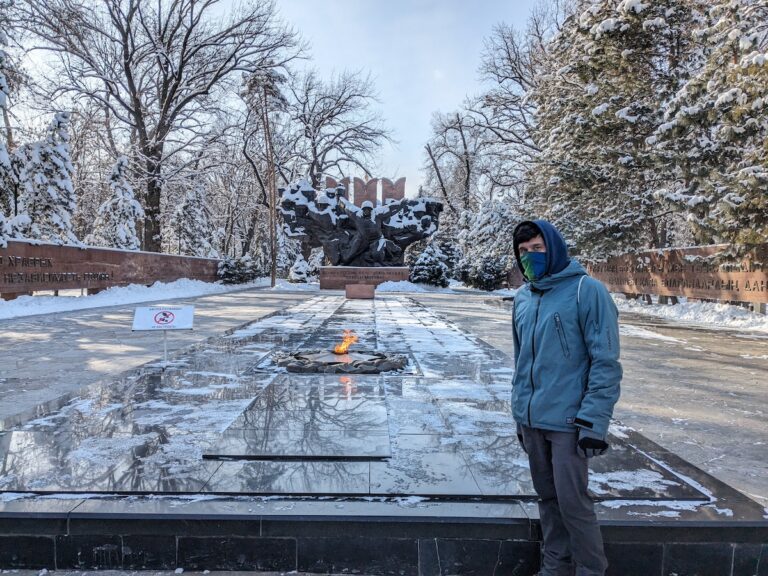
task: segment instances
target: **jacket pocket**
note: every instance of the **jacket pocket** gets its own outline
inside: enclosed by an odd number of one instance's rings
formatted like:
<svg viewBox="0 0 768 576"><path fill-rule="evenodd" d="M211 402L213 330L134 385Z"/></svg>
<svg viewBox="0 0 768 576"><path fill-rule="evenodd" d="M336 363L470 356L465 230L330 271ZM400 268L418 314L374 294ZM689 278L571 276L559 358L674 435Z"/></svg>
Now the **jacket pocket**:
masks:
<svg viewBox="0 0 768 576"><path fill-rule="evenodd" d="M566 359L570 359L570 352L567 341L565 333L559 313L555 313L554 316L555 325L558 335L563 353Z"/></svg>

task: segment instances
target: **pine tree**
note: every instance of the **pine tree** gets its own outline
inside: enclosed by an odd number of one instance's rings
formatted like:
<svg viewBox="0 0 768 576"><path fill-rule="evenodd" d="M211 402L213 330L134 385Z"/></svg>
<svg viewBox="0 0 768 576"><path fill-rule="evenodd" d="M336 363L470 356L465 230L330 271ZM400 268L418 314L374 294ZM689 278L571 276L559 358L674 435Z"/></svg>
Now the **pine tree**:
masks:
<svg viewBox="0 0 768 576"><path fill-rule="evenodd" d="M433 242L428 245L418 258L411 272L410 278L413 283L422 283L442 287L447 287L449 283L449 269L445 262L447 256L443 254L438 245Z"/></svg>
<svg viewBox="0 0 768 576"><path fill-rule="evenodd" d="M135 221L144 216L143 209L134 196L133 190L127 178L128 159L123 156L118 158L111 173L109 185L112 196L100 206L92 233L86 237L85 242L92 245L109 247L130 250L139 250L140 242L136 232Z"/></svg>
<svg viewBox="0 0 768 576"><path fill-rule="evenodd" d="M5 247L7 244L6 240L11 236L10 224L7 219L6 215L10 215L10 188L12 180L14 177L10 158L3 138L0 138L0 247ZM0 114L2 114L4 103L3 80L2 67L0 62ZM2 59L2 53L0 50L0 59Z"/></svg>
<svg viewBox="0 0 768 576"><path fill-rule="evenodd" d="M218 266L218 278L225 284L238 284L252 281L264 274L260 273L257 263L247 254L237 258L227 257L221 260Z"/></svg>
<svg viewBox="0 0 768 576"><path fill-rule="evenodd" d="M477 213L464 213L460 225L462 231L459 236L459 244L463 257L458 265L456 274L460 280L467 284L481 289L490 290L499 288L506 279L508 271L515 264L510 256L513 252L513 229L523 218L515 205L505 201L490 201L482 204Z"/></svg>
<svg viewBox="0 0 768 576"><path fill-rule="evenodd" d="M186 255L211 258L217 258L219 254L212 244L214 234L207 215L205 203L205 185L199 177L188 190L183 201L174 214L174 225L177 229L179 246L179 252Z"/></svg>
<svg viewBox="0 0 768 576"><path fill-rule="evenodd" d="M538 196L538 212L553 220L577 246L583 256L599 258L667 243L664 209L652 192L667 175L655 163L655 157L647 139L659 124L664 106L671 97L689 63L688 54L681 48L689 45L686 29L695 15L691 0L661 0L645 3L638 0L595 0L583 3L584 9L578 16L567 21L553 43L553 61L534 97L537 103L538 139L543 151L531 173L532 189Z"/></svg>
<svg viewBox="0 0 768 576"><path fill-rule="evenodd" d="M696 240L701 243L728 242L745 244L763 242L768 235L768 151L765 145L768 137L768 0L720 0L710 9L708 25L697 30L706 50L706 62L690 79L671 102L664 122L650 139L660 152L680 160L681 170L675 185L659 191L659 195L686 212L695 229Z"/></svg>
<svg viewBox="0 0 768 576"><path fill-rule="evenodd" d="M4 240L9 233L6 217L12 215L12 197L11 190L15 185L15 177L12 170L11 160L6 142L6 133L5 128L0 135L0 242L4 242ZM4 1L0 0L0 125L5 126L5 119L8 115L8 99L10 95L10 88L8 80L9 59L7 53L2 49L7 43L4 29L7 24L4 14L7 7Z"/></svg>
<svg viewBox="0 0 768 576"><path fill-rule="evenodd" d="M14 154L18 169L18 180L21 192L17 217L25 215L29 218L28 237L36 239L62 242L79 243L72 228L71 218L76 206L76 197L72 181L73 169L70 154L68 126L70 115L66 112L59 112L55 116L50 126L45 140L20 147Z"/></svg>
<svg viewBox="0 0 768 576"><path fill-rule="evenodd" d="M517 206L505 201L496 200L482 203L477 213L465 212L462 216L461 227L463 231L459 234L458 243L464 261L478 261L484 256L505 256L513 253L512 234L517 223L523 219Z"/></svg>
<svg viewBox="0 0 768 576"><path fill-rule="evenodd" d="M288 277L289 281L295 283L305 283L309 282L310 274L310 266L301 253L299 253L293 265L291 266Z"/></svg>

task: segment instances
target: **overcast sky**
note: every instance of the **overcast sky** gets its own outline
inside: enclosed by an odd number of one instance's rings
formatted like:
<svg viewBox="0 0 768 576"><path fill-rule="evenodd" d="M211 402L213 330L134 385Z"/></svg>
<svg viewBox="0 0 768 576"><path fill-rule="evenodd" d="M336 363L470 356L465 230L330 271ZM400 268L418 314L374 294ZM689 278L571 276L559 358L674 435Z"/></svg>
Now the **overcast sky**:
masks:
<svg viewBox="0 0 768 576"><path fill-rule="evenodd" d="M310 44L312 62L323 77L346 69L371 71L381 100L381 112L396 141L382 152L376 176L394 179L405 175L407 195L414 196L422 180L423 148L429 136L430 120L433 111L447 112L457 108L468 94L476 94L481 86L478 71L484 42L496 24L503 22L523 27L536 0L371 0L277 0L278 9L283 18L294 26Z"/></svg>

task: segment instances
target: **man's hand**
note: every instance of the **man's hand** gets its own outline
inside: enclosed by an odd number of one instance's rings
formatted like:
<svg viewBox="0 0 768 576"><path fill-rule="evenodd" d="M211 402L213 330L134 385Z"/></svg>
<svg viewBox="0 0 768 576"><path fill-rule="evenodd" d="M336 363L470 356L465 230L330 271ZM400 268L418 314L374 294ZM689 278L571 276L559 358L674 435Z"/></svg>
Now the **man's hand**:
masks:
<svg viewBox="0 0 768 576"><path fill-rule="evenodd" d="M609 444L604 439L589 431L582 428L579 432L579 438L577 444L577 451L580 456L584 458L589 458L602 455L609 449Z"/></svg>

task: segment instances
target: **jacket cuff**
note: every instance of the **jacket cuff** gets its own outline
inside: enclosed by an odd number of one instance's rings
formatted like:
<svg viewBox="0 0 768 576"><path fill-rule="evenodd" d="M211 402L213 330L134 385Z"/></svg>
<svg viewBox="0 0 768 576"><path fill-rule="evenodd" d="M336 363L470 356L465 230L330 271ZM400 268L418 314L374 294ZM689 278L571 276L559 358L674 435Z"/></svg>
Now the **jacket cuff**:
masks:
<svg viewBox="0 0 768 576"><path fill-rule="evenodd" d="M579 427L579 439L584 438L592 438L600 440L605 441L605 435L601 434L597 432L583 427Z"/></svg>

